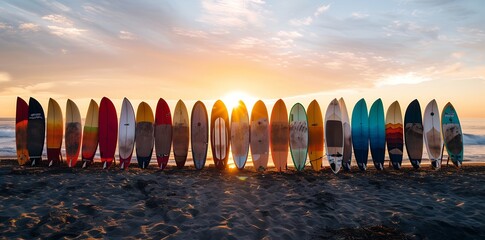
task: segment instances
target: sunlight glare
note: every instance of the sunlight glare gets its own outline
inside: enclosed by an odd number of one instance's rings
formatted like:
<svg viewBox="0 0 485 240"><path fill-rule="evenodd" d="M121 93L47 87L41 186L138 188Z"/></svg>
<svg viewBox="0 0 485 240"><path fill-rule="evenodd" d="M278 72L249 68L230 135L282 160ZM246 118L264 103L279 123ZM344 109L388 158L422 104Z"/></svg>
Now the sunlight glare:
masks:
<svg viewBox="0 0 485 240"><path fill-rule="evenodd" d="M233 108L237 107L239 104L239 100L241 100L244 102L248 109L256 102L256 98L244 92L238 91L234 92L230 92L223 97L222 96L222 100L226 106L230 114Z"/></svg>

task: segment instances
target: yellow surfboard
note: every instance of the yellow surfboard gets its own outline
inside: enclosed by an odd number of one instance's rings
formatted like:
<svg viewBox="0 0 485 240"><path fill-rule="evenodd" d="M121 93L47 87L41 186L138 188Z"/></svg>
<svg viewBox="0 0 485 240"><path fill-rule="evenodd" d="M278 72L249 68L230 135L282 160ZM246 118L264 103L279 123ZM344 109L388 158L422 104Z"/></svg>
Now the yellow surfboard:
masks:
<svg viewBox="0 0 485 240"><path fill-rule="evenodd" d="M324 136L323 119L321 109L317 101L313 100L308 107L307 111L309 132L309 140L308 153L310 162L313 170L316 171L320 171L322 166L323 153L324 145Z"/></svg>

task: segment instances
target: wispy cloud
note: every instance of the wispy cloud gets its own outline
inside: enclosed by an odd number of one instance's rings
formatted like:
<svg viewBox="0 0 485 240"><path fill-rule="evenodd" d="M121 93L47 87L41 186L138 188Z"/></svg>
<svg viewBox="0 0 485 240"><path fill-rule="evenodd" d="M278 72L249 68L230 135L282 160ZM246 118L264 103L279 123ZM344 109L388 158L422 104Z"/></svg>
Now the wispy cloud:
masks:
<svg viewBox="0 0 485 240"><path fill-rule="evenodd" d="M47 15L42 17L42 19L46 20L52 23L61 24L67 26L73 26L73 22L69 19L64 16L55 14L50 14L52 15Z"/></svg>
<svg viewBox="0 0 485 240"><path fill-rule="evenodd" d="M135 35L132 33L128 31L121 30L119 33L118 37L123 40L132 40L136 39Z"/></svg>
<svg viewBox="0 0 485 240"><path fill-rule="evenodd" d="M266 2L259 0L202 0L203 15L198 21L213 25L228 27L246 27L252 25L263 25L262 18L263 6Z"/></svg>
<svg viewBox="0 0 485 240"><path fill-rule="evenodd" d="M23 31L31 31L36 32L40 30L40 26L38 24L32 23L23 23L19 25L19 29Z"/></svg>
<svg viewBox="0 0 485 240"><path fill-rule="evenodd" d="M172 29L174 33L180 36L182 36L192 38L200 38L207 39L209 36L209 34L203 31L199 30L193 30L185 29L177 27L175 27Z"/></svg>
<svg viewBox="0 0 485 240"><path fill-rule="evenodd" d="M331 5L332 4L327 4L329 5L323 5L321 6L315 11L314 16L318 16L326 12L330 9Z"/></svg>
<svg viewBox="0 0 485 240"><path fill-rule="evenodd" d="M424 76L420 76L413 72L408 73L395 75L391 75L378 80L376 83L376 86L379 87L390 85L392 86L395 85L409 85L418 84L429 81L432 79Z"/></svg>
<svg viewBox="0 0 485 240"><path fill-rule="evenodd" d="M51 33L58 36L63 37L77 36L83 34L81 33L88 31L84 29L80 29L73 27L68 27L52 26L48 26L48 29L51 30Z"/></svg>
<svg viewBox="0 0 485 240"><path fill-rule="evenodd" d="M10 74L6 72L1 72L0 70L0 83L4 82L8 82L12 80L11 79Z"/></svg>
<svg viewBox="0 0 485 240"><path fill-rule="evenodd" d="M293 26L306 26L310 25L313 21L313 18L311 16L307 17L298 19L292 19L290 20L290 24Z"/></svg>

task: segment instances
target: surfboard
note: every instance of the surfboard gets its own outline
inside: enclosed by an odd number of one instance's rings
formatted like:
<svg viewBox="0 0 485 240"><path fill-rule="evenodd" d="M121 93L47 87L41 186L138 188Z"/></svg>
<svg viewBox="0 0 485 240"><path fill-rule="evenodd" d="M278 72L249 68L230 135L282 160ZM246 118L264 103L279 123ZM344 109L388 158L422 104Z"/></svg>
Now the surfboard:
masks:
<svg viewBox="0 0 485 240"><path fill-rule="evenodd" d="M16 113L16 145L17 159L20 166L27 164L29 160L29 155L27 147L27 129L29 113L29 107L27 103L21 98L17 96Z"/></svg>
<svg viewBox="0 0 485 240"><path fill-rule="evenodd" d="M270 146L272 159L275 166L276 170L281 172L287 168L288 150L289 138L289 133L288 114L286 106L283 100L279 99L273 107L271 115L270 124Z"/></svg>
<svg viewBox="0 0 485 240"><path fill-rule="evenodd" d="M167 103L164 99L160 98L157 104L155 116L155 126L154 130L155 138L155 145L158 167L163 170L167 165L169 160L172 143L172 118L170 109Z"/></svg>
<svg viewBox="0 0 485 240"><path fill-rule="evenodd" d="M308 149L308 121L306 113L304 107L300 103L296 103L292 108L289 115L290 139L290 149L294 165L297 171L302 171L305 167Z"/></svg>
<svg viewBox="0 0 485 240"><path fill-rule="evenodd" d="M65 137L66 157L66 161L69 167L74 167L77 163L80 151L82 136L82 126L80 112L76 104L72 100L68 99L66 106L66 116Z"/></svg>
<svg viewBox="0 0 485 240"><path fill-rule="evenodd" d="M47 125L46 127L47 131L46 136L47 154L48 166L59 166L61 162L61 149L63 137L63 118L61 109L58 103L54 99L50 98L48 103L47 120L46 119Z"/></svg>
<svg viewBox="0 0 485 240"><path fill-rule="evenodd" d="M463 138L463 134L458 116L456 110L451 103L448 102L443 109L441 122L442 124L442 130L444 142L449 157L452 161L457 167L461 167L463 162L464 154Z"/></svg>
<svg viewBox="0 0 485 240"><path fill-rule="evenodd" d="M98 145L98 138L99 130L98 132L99 114L99 108L97 103L92 99L91 99L86 116L83 130L82 151L81 156L82 154L83 168L85 168L88 166L94 161L94 157L96 153Z"/></svg>
<svg viewBox="0 0 485 240"><path fill-rule="evenodd" d="M406 110L404 118L404 128L405 144L408 155L412 165L416 169L420 167L422 157L423 149L423 130L421 110L420 105L417 99L410 103Z"/></svg>
<svg viewBox="0 0 485 240"><path fill-rule="evenodd" d="M124 98L122 104L121 112L119 122L118 153L119 151L120 167L122 169L127 169L130 165L134 149L135 141L136 123L134 110L132 105L130 101L126 98Z"/></svg>
<svg viewBox="0 0 485 240"><path fill-rule="evenodd" d="M339 103L337 99L333 99L329 105L326 112L325 117L325 140L326 153L328 161L332 171L337 174L341 168L342 164L342 160L344 147L344 133L342 119L342 115Z"/></svg>
<svg viewBox="0 0 485 240"><path fill-rule="evenodd" d="M249 115L246 107L243 101L239 101L237 106L232 110L231 115L231 123L230 127L231 139L231 148L233 159L235 164L238 169L243 169L247 161L249 150L250 131L249 128Z"/></svg>
<svg viewBox="0 0 485 240"><path fill-rule="evenodd" d="M258 171L262 171L266 170L268 166L269 154L269 125L268 112L266 107L263 101L259 100L255 103L252 109L250 120L250 143L251 155L253 163L254 168Z"/></svg>
<svg viewBox="0 0 485 240"><path fill-rule="evenodd" d="M201 101L197 101L192 109L191 116L191 142L192 156L194 163L195 168L199 170L204 168L207 156L209 131L208 114L205 105Z"/></svg>
<svg viewBox="0 0 485 240"><path fill-rule="evenodd" d="M176 105L174 110L173 123L173 148L175 159L176 164L178 168L183 168L185 164L188 155L189 139L190 136L189 129L190 122L189 121L188 112L186 106L182 100L179 100Z"/></svg>
<svg viewBox="0 0 485 240"><path fill-rule="evenodd" d="M103 168L106 169L110 167L114 161L114 157L117 144L118 130L118 124L117 113L115 107L109 98L103 97L100 103L99 112L99 148L101 160L103 164Z"/></svg>
<svg viewBox="0 0 485 240"><path fill-rule="evenodd" d="M436 101L434 99L427 104L424 113L423 125L424 133L424 140L432 168L439 169L442 156L442 151L441 151L443 144L441 136L441 121L438 107Z"/></svg>
<svg viewBox="0 0 485 240"><path fill-rule="evenodd" d="M28 122L27 125L27 147L32 166L37 166L41 164L45 138L45 130L46 126L45 117L43 109L39 102L35 99L31 97L29 100Z"/></svg>
<svg viewBox="0 0 485 240"><path fill-rule="evenodd" d="M391 164L395 170L399 170L401 168L403 155L403 147L404 143L403 134L403 125L401 109L398 101L394 101L389 107L386 114L386 127L385 125L387 148Z"/></svg>
<svg viewBox="0 0 485 240"><path fill-rule="evenodd" d="M136 126L135 130L136 142L136 152L138 164L140 168L144 169L148 167L151 160L153 150L154 142L154 117L153 112L150 106L145 102L141 102L138 107L136 117Z"/></svg>
<svg viewBox="0 0 485 240"><path fill-rule="evenodd" d="M225 105L221 100L217 100L213 106L211 113L211 148L214 161L216 168L222 170L226 168L229 154L230 140L229 141L230 133L229 122L227 109Z"/></svg>
<svg viewBox="0 0 485 240"><path fill-rule="evenodd" d="M342 160L342 166L345 171L350 171L351 167L352 151L352 142L351 127L347 109L345 102L343 98L339 98L339 106L341 111L342 117L343 134L344 138L344 144Z"/></svg>
<svg viewBox="0 0 485 240"><path fill-rule="evenodd" d="M323 119L321 109L317 101L313 100L309 105L307 110L308 122L308 136L309 134L308 143L308 155L311 166L314 171L320 171L322 167L322 162L324 151L324 136Z"/></svg>
<svg viewBox="0 0 485 240"><path fill-rule="evenodd" d="M372 105L370 109L369 116L369 139L371 154L375 168L378 170L383 170L384 168L386 135L385 134L385 124L383 104L381 99L379 97Z"/></svg>
<svg viewBox="0 0 485 240"><path fill-rule="evenodd" d="M355 105L352 112L351 128L352 142L354 153L355 158L358 166L361 171L365 171L367 167L369 146L369 121L366 102L362 97Z"/></svg>

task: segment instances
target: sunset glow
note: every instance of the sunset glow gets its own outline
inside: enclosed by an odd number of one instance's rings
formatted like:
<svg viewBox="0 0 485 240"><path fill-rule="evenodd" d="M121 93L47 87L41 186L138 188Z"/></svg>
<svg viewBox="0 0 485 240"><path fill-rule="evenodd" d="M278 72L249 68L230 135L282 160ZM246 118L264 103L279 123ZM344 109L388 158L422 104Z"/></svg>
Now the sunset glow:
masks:
<svg viewBox="0 0 485 240"><path fill-rule="evenodd" d="M118 109L124 96L136 103L146 100L153 108L158 98L162 97L171 103L179 99L189 102L201 100L208 104L223 97L230 112L236 100L242 99L250 110L253 100L261 99L269 104L280 98L289 101L288 106L298 102L308 103L315 97L324 107L334 98L344 97L350 109L361 96L371 101L382 97L385 108L396 99L404 106L416 98L423 104L435 98L441 108L450 100L463 117L485 117L483 90L485 86L485 10L481 1L381 1L375 4L351 1L288 1L261 0L139 1L118 3L91 1L45 1L39 2L6 0L0 4L0 117L14 117L16 97L36 97L44 107L52 96L62 107L69 97L78 104L83 116L91 99L98 101L104 96L110 97Z"/></svg>

